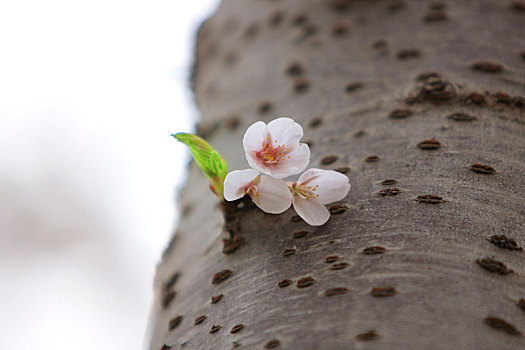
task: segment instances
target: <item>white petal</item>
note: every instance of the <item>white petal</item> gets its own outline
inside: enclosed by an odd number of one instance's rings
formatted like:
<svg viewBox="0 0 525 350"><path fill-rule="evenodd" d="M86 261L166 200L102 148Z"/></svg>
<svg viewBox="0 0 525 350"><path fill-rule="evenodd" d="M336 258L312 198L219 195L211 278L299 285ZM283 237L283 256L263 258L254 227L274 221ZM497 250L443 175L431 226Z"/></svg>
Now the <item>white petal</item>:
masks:
<svg viewBox="0 0 525 350"><path fill-rule="evenodd" d="M256 185L258 194L259 195L251 198L259 208L268 213L275 214L281 213L288 209L291 205L292 199L292 195L287 184L281 180L272 178L268 176L261 175L259 183Z"/></svg>
<svg viewBox="0 0 525 350"><path fill-rule="evenodd" d="M267 132L267 126L264 122L260 121L251 125L247 130L244 136L243 141L243 145L246 156L246 159L250 167L255 170L262 173L269 173L265 165L261 160L256 157L256 152L261 151Z"/></svg>
<svg viewBox="0 0 525 350"><path fill-rule="evenodd" d="M297 182L297 186L311 186L317 190L313 192L319 197L316 197L316 202L324 204L332 203L341 200L346 197L351 187L348 179L345 175L335 171L330 170L314 169L316 168L308 170L302 174Z"/></svg>
<svg viewBox="0 0 525 350"><path fill-rule="evenodd" d="M315 168L311 168L302 173L301 175L297 181L297 184L306 184L311 178L316 177L324 172L325 170Z"/></svg>
<svg viewBox="0 0 525 350"><path fill-rule="evenodd" d="M243 140L243 146L246 153L251 153L260 150L262 147L264 139L266 136L266 131L267 127L265 123L261 121L258 121L250 126L246 131Z"/></svg>
<svg viewBox="0 0 525 350"><path fill-rule="evenodd" d="M245 188L260 174L252 169L246 169L244 170L235 170L227 174L224 183L224 196L227 201L233 201L242 197L245 195Z"/></svg>
<svg viewBox="0 0 525 350"><path fill-rule="evenodd" d="M298 146L299 141L303 135L303 131L302 127L291 118L282 117L274 120L268 123L267 129L272 137L272 143L275 143L277 145L285 145L294 148Z"/></svg>
<svg viewBox="0 0 525 350"><path fill-rule="evenodd" d="M294 175L299 173L303 171L308 165L310 161L310 150L307 144L303 143L298 147L285 158L282 163L283 169L281 171L288 174L287 176Z"/></svg>
<svg viewBox="0 0 525 350"><path fill-rule="evenodd" d="M313 202L307 200L299 196L295 195L293 198L293 202L294 208L299 216L307 223L312 226L320 226L327 222L330 216L328 209L324 205L320 205Z"/></svg>
<svg viewBox="0 0 525 350"><path fill-rule="evenodd" d="M254 152L246 152L246 159L250 167L258 172L265 174L269 174L269 172L267 168L263 162L257 158Z"/></svg>

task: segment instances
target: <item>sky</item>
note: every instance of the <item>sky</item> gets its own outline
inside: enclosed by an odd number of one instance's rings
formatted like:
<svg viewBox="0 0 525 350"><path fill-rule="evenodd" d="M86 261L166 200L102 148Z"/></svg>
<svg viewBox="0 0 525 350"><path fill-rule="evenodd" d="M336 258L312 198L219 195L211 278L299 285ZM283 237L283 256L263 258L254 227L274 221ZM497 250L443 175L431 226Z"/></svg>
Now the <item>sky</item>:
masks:
<svg viewBox="0 0 525 350"><path fill-rule="evenodd" d="M88 1L70 0L17 0L0 2L0 211L0 349L137 349L145 348L148 342L146 327L152 295L152 284L155 266L176 225L176 206L177 190L183 183L188 155L183 146L168 135L182 131L192 131L199 116L188 87L188 77L191 64L195 31L202 20L216 9L218 0L179 1L175 0L92 0Z"/></svg>

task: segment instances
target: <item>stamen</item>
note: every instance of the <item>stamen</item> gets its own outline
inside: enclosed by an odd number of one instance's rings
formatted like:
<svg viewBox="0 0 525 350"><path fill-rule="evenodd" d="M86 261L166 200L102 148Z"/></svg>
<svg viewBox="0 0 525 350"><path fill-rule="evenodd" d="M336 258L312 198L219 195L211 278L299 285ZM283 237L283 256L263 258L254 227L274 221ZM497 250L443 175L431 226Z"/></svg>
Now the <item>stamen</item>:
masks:
<svg viewBox="0 0 525 350"><path fill-rule="evenodd" d="M320 185L316 185L315 187L311 186L307 186L294 184L292 187L294 195L297 195L308 201L312 198L318 198L319 196L318 194L314 194L313 191L316 191L319 186Z"/></svg>
<svg viewBox="0 0 525 350"><path fill-rule="evenodd" d="M245 189L245 193L249 195L249 196L253 198L254 197L258 197L259 195L258 191L256 186L252 184L251 184Z"/></svg>
<svg viewBox="0 0 525 350"><path fill-rule="evenodd" d="M286 157L290 151L285 144L274 147L271 142L271 136L267 135L264 143L262 147L261 151L256 152L256 157L262 161L266 165L276 165L280 162L284 161ZM274 140L274 144L278 142L277 140ZM292 157L288 156L288 160Z"/></svg>
<svg viewBox="0 0 525 350"><path fill-rule="evenodd" d="M247 193L252 199L259 196L259 193L257 188L257 184L259 184L260 180L260 175L259 175L247 185L244 191L246 195Z"/></svg>

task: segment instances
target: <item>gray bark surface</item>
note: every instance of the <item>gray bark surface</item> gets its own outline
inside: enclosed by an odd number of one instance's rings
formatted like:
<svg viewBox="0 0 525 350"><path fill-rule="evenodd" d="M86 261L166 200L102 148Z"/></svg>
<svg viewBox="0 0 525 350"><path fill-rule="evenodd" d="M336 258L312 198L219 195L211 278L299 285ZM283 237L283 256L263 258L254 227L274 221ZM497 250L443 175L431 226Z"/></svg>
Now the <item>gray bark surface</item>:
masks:
<svg viewBox="0 0 525 350"><path fill-rule="evenodd" d="M311 227L296 218L292 208L280 215L269 215L248 204L239 213L241 230L235 234L245 242L231 254L223 254L223 217L206 181L194 164L182 195L183 215L176 233L163 255L156 274L151 349L348 349L525 349L525 259L521 245L525 243L525 115L524 111L525 65L525 4L519 1L414 1L224 0L214 16L205 22L199 31L193 84L197 103L204 117L199 132L226 157L230 170L248 168L241 143L245 129L257 120L269 121L279 116L290 116L303 125L312 153L310 167L346 170L352 186L347 198L331 208L332 218L322 227Z"/></svg>

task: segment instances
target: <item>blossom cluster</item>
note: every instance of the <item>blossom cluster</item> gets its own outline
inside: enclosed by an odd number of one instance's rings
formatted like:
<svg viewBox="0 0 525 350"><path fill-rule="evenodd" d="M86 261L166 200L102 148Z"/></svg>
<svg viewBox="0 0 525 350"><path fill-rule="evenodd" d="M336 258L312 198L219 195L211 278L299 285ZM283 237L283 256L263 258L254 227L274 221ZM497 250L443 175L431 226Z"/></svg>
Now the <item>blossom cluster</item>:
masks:
<svg viewBox="0 0 525 350"><path fill-rule="evenodd" d="M311 226L321 226L329 220L330 213L324 205L344 199L351 188L347 177L339 172L312 168L304 171L310 162L310 150L307 144L299 142L303 135L302 127L292 119L283 117L274 120L266 124L261 121L257 122L249 127L244 135L243 144L247 161L252 169L235 170L228 173L224 181L224 198L229 202L240 198L247 194L258 207L267 213L276 214L284 212L292 205L299 216ZM302 173L296 182L286 182L282 179Z"/></svg>

